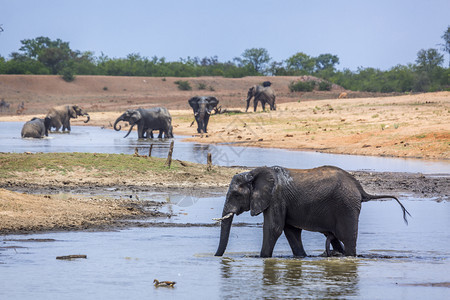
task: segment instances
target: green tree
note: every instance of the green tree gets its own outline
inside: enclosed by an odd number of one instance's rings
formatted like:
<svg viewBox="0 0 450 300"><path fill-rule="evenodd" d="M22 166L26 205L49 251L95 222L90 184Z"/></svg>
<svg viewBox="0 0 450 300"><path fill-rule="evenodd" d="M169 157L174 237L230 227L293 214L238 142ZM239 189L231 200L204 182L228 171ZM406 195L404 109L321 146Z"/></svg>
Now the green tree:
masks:
<svg viewBox="0 0 450 300"><path fill-rule="evenodd" d="M430 72L434 70L438 66L442 65L444 60L443 55L439 54L438 50L433 48L431 48L426 50L422 49L417 53L417 57L416 61L418 69L422 71Z"/></svg>
<svg viewBox="0 0 450 300"><path fill-rule="evenodd" d="M450 26L448 26L446 31L445 32L441 37L444 39L443 50L447 52L449 55L449 68L450 66Z"/></svg>
<svg viewBox="0 0 450 300"><path fill-rule="evenodd" d="M339 64L339 60L338 56L330 54L326 53L328 54L321 54L316 58L315 59L315 66L317 71L326 70L335 70L335 64Z"/></svg>
<svg viewBox="0 0 450 300"><path fill-rule="evenodd" d="M267 67L271 59L268 52L265 48L252 48L250 49L246 49L241 56L244 58L240 61L245 65L251 65L255 71L255 72L263 74L267 71Z"/></svg>
<svg viewBox="0 0 450 300"><path fill-rule="evenodd" d="M288 70L292 70L297 72L300 74L312 74L314 70L316 63L316 59L302 52L299 52L294 55L288 58L286 61L287 66Z"/></svg>

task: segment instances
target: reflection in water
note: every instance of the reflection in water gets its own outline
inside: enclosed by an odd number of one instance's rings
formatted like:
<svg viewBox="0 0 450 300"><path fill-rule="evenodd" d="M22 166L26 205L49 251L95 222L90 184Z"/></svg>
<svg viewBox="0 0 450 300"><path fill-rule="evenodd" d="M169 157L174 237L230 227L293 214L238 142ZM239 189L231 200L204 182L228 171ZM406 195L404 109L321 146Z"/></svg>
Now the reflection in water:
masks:
<svg viewBox="0 0 450 300"><path fill-rule="evenodd" d="M287 298L345 298L359 295L358 284L359 280L358 271L358 261L350 258L330 259L289 259L271 258L263 259L255 258L235 259L224 256L221 260L222 292L222 298L235 297L246 297L258 298L263 297L267 299Z"/></svg>

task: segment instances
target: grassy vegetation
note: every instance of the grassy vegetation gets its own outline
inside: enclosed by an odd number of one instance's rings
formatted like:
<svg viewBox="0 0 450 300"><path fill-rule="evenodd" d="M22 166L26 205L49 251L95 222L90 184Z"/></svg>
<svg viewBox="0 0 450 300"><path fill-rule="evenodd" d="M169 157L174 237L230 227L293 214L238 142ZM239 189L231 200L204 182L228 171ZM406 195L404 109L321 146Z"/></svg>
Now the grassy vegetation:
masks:
<svg viewBox="0 0 450 300"><path fill-rule="evenodd" d="M179 162L173 160L171 168L165 167L165 159L152 157L151 158L143 157L135 157L132 155L119 154L75 153L39 153L35 154L13 153L0 153L0 178L5 178L9 176L13 176L14 172L33 172L42 169L48 171L59 172L63 174L79 169L95 172L100 176L107 176L112 173L119 175L153 172L157 173L170 172L176 171L180 166Z"/></svg>

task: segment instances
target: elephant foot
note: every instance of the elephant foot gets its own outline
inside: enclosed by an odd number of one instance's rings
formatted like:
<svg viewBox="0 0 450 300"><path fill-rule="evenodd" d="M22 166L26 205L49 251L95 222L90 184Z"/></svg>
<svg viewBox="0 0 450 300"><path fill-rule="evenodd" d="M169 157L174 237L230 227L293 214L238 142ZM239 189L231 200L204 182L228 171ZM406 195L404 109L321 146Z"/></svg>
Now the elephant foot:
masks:
<svg viewBox="0 0 450 300"><path fill-rule="evenodd" d="M321 255L320 253L319 257L344 257L344 255L340 252L335 250L331 250L330 253L330 255L327 254L327 251L324 251Z"/></svg>

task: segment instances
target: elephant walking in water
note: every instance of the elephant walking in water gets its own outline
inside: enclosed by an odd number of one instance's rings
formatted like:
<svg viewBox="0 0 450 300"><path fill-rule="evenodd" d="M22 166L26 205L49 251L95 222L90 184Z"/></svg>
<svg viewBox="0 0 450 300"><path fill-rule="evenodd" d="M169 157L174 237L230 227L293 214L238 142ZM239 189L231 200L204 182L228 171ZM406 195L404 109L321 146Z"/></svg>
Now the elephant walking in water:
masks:
<svg viewBox="0 0 450 300"><path fill-rule="evenodd" d="M410 214L396 197L387 195L371 195L365 192L360 184L352 175L337 167L325 166L313 169L295 170L275 166L273 167L260 167L248 172L235 175L231 181L224 206L221 221L222 220L219 246L215 255L222 256L226 248L229 237L233 216L250 210L252 216L264 213L263 234L263 241L260 257L271 257L276 243L280 235L284 232L294 255L302 257L306 255L301 238L302 230L319 232L327 236L326 247L331 243L334 249L348 256L356 256L356 244L358 232L358 222L362 202L384 198L393 198L400 204L405 222L407 222L406 214ZM343 248L340 243L344 244Z"/></svg>
<svg viewBox="0 0 450 300"><path fill-rule="evenodd" d="M209 121L209 119L213 109L217 107L219 100L215 97L210 96L208 97L200 97L196 96L188 100L189 104L193 110L196 122L198 126L197 131L199 133L207 133L207 128Z"/></svg>
<svg viewBox="0 0 450 300"><path fill-rule="evenodd" d="M86 116L87 120L83 122L85 123L89 122L90 118L89 114L77 105L61 105L63 106L58 106L51 108L47 115L47 117L51 118L51 123L50 129L53 128L58 132L62 125L62 131L66 130L70 132L71 131L70 122L70 118L76 118L79 116Z"/></svg>
<svg viewBox="0 0 450 300"><path fill-rule="evenodd" d="M264 84L264 86L259 85L255 85L251 87L248 91L247 98L246 112L247 112L250 104L251 99L254 98L254 110L256 113L258 102L262 102L261 103L263 110L265 110L265 104L268 103L270 107L270 110L276 110L275 99L276 98L274 90L268 84Z"/></svg>
<svg viewBox="0 0 450 300"><path fill-rule="evenodd" d="M41 119L36 117L26 122L23 127L21 133L22 138L43 138L44 136L48 136L48 131L50 127L51 120L49 117L45 117L45 119Z"/></svg>
<svg viewBox="0 0 450 300"><path fill-rule="evenodd" d="M144 109L140 108L136 109L129 109L116 119L114 125L114 129L118 132L121 128L121 126L117 127L117 124L121 121L129 122L131 126L127 133L124 137L128 136L133 128L137 123L138 127L138 138L153 138L152 130L159 130L158 138L162 138L163 132L165 138L174 138L173 133L172 120L171 116L169 112L166 108L162 107L155 107L157 108Z"/></svg>

